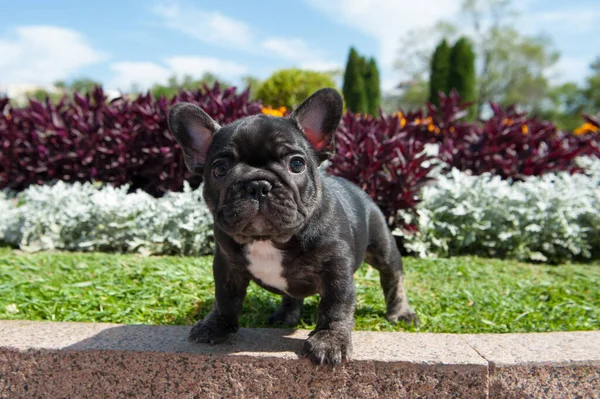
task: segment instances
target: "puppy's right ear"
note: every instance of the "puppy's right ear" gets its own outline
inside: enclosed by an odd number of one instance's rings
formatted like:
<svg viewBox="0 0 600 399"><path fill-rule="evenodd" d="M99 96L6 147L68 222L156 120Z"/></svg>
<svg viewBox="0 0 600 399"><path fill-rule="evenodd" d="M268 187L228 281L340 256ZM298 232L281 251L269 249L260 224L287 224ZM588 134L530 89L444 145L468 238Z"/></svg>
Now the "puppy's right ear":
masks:
<svg viewBox="0 0 600 399"><path fill-rule="evenodd" d="M202 174L206 159L208 149L212 141L213 136L221 127L207 114L199 107L190 103L179 103L170 108L168 119L168 126L174 137L181 147L183 151L185 164L190 171L196 174Z"/></svg>
<svg viewBox="0 0 600 399"><path fill-rule="evenodd" d="M312 145L321 162L330 157L334 150L334 136L342 117L343 107L343 100L339 93L334 88L324 88L315 92L290 114L289 118L295 120L303 132L305 136Z"/></svg>

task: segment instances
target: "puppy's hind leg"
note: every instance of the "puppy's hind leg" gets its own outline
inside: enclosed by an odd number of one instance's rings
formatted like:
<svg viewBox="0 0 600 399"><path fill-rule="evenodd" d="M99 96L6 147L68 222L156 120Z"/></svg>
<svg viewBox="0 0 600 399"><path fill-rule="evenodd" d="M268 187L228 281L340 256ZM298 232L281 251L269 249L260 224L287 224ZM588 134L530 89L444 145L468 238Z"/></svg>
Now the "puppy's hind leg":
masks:
<svg viewBox="0 0 600 399"><path fill-rule="evenodd" d="M299 324L301 318L301 314L303 306L303 299L299 299L284 295L279 309L275 312L269 317L269 323L273 324L282 323L291 327L295 326Z"/></svg>
<svg viewBox="0 0 600 399"><path fill-rule="evenodd" d="M418 326L418 318L416 314L409 305L404 284L404 279L402 259L394 238L389 229L381 212L377 209L372 211L370 218L370 230L369 245L367 248L366 262L379 271L380 277L380 282L383 289L387 307L386 318L391 322L395 323L401 321Z"/></svg>

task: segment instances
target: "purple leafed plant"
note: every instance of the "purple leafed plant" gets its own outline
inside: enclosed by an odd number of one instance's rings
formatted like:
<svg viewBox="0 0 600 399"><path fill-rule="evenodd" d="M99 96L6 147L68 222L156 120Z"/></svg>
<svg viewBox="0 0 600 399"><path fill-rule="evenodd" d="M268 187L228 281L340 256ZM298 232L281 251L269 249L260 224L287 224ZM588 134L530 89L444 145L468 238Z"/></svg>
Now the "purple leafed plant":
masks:
<svg viewBox="0 0 600 399"><path fill-rule="evenodd" d="M405 117L401 114L389 115L382 114L377 118L346 113L336 135L336 151L329 170L332 174L343 177L355 183L370 195L380 208L388 220L388 224L392 227L398 224L398 210L405 210L415 213L415 208L420 200L419 193L422 187L433 179L430 177L431 167L424 164L433 158L423 153L427 128L420 123L421 117L420 113L415 113ZM408 230L414 230L415 226L401 226Z"/></svg>
<svg viewBox="0 0 600 399"><path fill-rule="evenodd" d="M566 171L572 173L582 172L574 161L579 156L592 154L592 148L590 141L579 138L571 133L558 130L555 125L550 122L529 118L523 112L518 112L514 106L503 108L495 104L491 104L493 115L482 124L462 122L459 117L465 107L459 104L459 98L455 94L441 98L440 112L435 123L439 126L442 132L438 137L440 148L439 158L451 166L477 175L487 172L500 176L504 179L521 180L528 176L539 176L549 172ZM430 106L430 113L437 111Z"/></svg>
<svg viewBox="0 0 600 399"><path fill-rule="evenodd" d="M140 96L133 101L123 96L108 102L101 88L97 88L90 94L85 96L75 93L71 101L64 97L57 105L49 100L42 102L31 99L28 107L19 109L9 107L6 100L0 100L0 182L0 188L21 190L32 184L40 184L57 180L70 182L96 180L119 186L129 182L132 189L142 189L154 195L160 195L169 190L176 191L181 190L184 180L194 180L185 167L180 150L167 128L167 112L174 102L185 101L199 105L219 123L224 124L244 116L260 113L261 103L250 101L247 90L238 95L235 88L221 89L218 83L211 88L205 86L200 90L192 92L184 91L173 99L155 98L150 94Z"/></svg>

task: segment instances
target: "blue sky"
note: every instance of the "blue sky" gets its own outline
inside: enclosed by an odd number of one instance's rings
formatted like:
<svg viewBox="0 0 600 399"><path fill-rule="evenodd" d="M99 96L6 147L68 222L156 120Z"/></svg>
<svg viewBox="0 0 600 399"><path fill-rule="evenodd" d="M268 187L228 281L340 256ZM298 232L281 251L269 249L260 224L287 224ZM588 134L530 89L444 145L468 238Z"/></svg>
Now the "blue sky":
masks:
<svg viewBox="0 0 600 399"><path fill-rule="evenodd" d="M190 74L199 76L208 70L235 84L244 74L264 78L276 69L294 66L322 70L343 67L349 46L353 45L363 54L376 57L381 67L383 87L388 89L404 77L393 68L400 38L413 29L424 29L443 19L469 26L459 11L461 0L369 0L235 1L143 0L90 2L67 0L21 0L3 3L2 10L4 20L0 30L0 86L33 84L46 86L57 80L69 80L84 76L101 81L107 88L128 90L134 82L144 89L157 82L165 82L168 76ZM582 83L591 61L600 53L600 9L597 0L523 0L516 2L521 13L514 26L526 34L546 33L563 56L551 76L556 81L574 80Z"/></svg>

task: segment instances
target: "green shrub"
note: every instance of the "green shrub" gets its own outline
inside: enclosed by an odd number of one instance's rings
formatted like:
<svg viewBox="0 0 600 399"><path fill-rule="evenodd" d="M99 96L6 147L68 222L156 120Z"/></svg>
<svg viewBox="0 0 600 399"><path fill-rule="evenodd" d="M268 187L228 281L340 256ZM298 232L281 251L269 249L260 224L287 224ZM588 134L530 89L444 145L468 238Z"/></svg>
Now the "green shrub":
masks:
<svg viewBox="0 0 600 399"><path fill-rule="evenodd" d="M346 105L351 112L358 113L368 113L368 106L366 90L364 78L365 60L358 54L354 48L351 48L348 58L344 76L343 90L343 94Z"/></svg>
<svg viewBox="0 0 600 399"><path fill-rule="evenodd" d="M439 93L449 94L448 82L450 65L450 54L451 50L447 43L445 39L440 42L436 48L432 58L431 64L429 88L429 102L439 107Z"/></svg>
<svg viewBox="0 0 600 399"><path fill-rule="evenodd" d="M476 101L476 84L475 61L475 55L471 44L468 39L463 37L458 40L453 47L450 54L450 69L448 79L448 90L456 90L460 96L463 102L470 103ZM469 115L470 119L474 119L475 115L475 107L471 106L469 110Z"/></svg>
<svg viewBox="0 0 600 399"><path fill-rule="evenodd" d="M377 116L381 102L381 95L380 82L379 71L375 59L371 58L366 66L365 76L364 74L366 95L368 107L368 113L373 116Z"/></svg>
<svg viewBox="0 0 600 399"><path fill-rule="evenodd" d="M256 96L263 104L277 107L284 106L290 109L294 108L316 91L322 88L329 87L336 87L335 83L332 78L328 73L293 68L279 70L274 73L259 85Z"/></svg>

